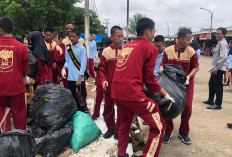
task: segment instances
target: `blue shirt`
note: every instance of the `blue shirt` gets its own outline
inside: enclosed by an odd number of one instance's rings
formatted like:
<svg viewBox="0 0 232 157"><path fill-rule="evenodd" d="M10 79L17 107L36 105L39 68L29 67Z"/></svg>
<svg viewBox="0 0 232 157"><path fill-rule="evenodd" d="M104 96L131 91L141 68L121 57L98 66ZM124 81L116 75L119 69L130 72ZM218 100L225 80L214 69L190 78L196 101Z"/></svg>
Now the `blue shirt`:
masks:
<svg viewBox="0 0 232 157"><path fill-rule="evenodd" d="M91 59L96 57L97 51L97 46L95 41L93 40L88 42L89 46L89 58L91 58Z"/></svg>
<svg viewBox="0 0 232 157"><path fill-rule="evenodd" d="M164 51L160 54L158 54L156 61L156 63L154 71L154 75L157 76L159 75L160 63L161 63L164 52Z"/></svg>
<svg viewBox="0 0 232 157"><path fill-rule="evenodd" d="M200 57L200 50L199 48L196 52L198 57L198 61Z"/></svg>
<svg viewBox="0 0 232 157"><path fill-rule="evenodd" d="M71 44L73 51L75 55L81 64L80 72L79 70L78 70L71 59L69 54L66 48L65 49L65 60L66 60L64 65L68 70L68 76L67 80L70 81L77 81L79 76L80 75L84 75L84 73L86 69L87 63L87 59L85 47L79 42L75 45ZM84 77L82 77L81 81L84 81Z"/></svg>
<svg viewBox="0 0 232 157"><path fill-rule="evenodd" d="M229 55L227 59L228 69L232 69L232 55Z"/></svg>

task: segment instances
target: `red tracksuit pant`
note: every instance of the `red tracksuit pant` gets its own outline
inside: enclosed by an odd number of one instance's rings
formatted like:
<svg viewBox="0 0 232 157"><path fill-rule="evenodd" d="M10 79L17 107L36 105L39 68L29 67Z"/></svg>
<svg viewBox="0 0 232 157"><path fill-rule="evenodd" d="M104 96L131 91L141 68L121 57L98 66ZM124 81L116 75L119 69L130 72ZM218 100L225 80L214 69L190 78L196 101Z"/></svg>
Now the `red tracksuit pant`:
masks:
<svg viewBox="0 0 232 157"><path fill-rule="evenodd" d="M58 69L56 68L57 69L52 69L52 75L53 83L55 84L59 84L58 75Z"/></svg>
<svg viewBox="0 0 232 157"><path fill-rule="evenodd" d="M26 112L25 97L25 93L23 93L18 95L12 96L0 96L0 119L2 119L5 113L5 109L6 107L10 107L11 109L6 119L6 126L5 131L10 131L11 129L10 113L12 113L13 120L15 128L17 129L26 130ZM2 127L3 129L3 126Z"/></svg>
<svg viewBox="0 0 232 157"><path fill-rule="evenodd" d="M180 126L179 131L184 133L185 135L189 135L190 128L189 127L189 122L192 112L192 105L194 90L194 83L193 81L188 85L190 86L186 86L186 93L187 99L186 106L181 115L181 122ZM166 123L166 128L165 132L168 134L172 134L170 133L172 132L174 127L173 125L173 121L171 120L167 120L165 121Z"/></svg>
<svg viewBox="0 0 232 157"><path fill-rule="evenodd" d="M94 68L94 59L93 58L89 58L89 72L92 77L95 77Z"/></svg>
<svg viewBox="0 0 232 157"><path fill-rule="evenodd" d="M102 86L100 85L96 85L96 100L94 108L94 112L93 114L97 119L100 115L100 108L103 98Z"/></svg>
<svg viewBox="0 0 232 157"><path fill-rule="evenodd" d="M119 125L118 120L115 125L115 117L114 102L112 98L111 99L111 94L109 93L105 93L105 100L104 109L103 116L106 123L106 125L109 131L110 130L115 130L116 132L117 133Z"/></svg>
<svg viewBox="0 0 232 157"><path fill-rule="evenodd" d="M140 117L149 125L150 129L150 133L147 142L143 151L143 157L148 156L154 157L158 157L159 152L161 147L164 131L165 127L164 128L165 122L161 114L157 104L151 99L148 98L141 102L126 101L116 100L115 101L117 105L118 113L119 128L118 131L118 155L123 157L126 153L126 149L128 145L130 127L133 119L134 114L138 115Z"/></svg>

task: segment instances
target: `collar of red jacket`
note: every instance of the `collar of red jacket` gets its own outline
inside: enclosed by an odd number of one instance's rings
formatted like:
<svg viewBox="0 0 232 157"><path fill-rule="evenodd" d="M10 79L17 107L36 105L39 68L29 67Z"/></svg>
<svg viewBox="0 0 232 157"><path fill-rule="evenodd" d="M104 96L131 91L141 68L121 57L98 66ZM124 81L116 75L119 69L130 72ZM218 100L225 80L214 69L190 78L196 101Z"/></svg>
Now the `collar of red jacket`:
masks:
<svg viewBox="0 0 232 157"><path fill-rule="evenodd" d="M148 41L145 37L136 37L135 40L143 40Z"/></svg>
<svg viewBox="0 0 232 157"><path fill-rule="evenodd" d="M5 39L15 39L16 40L12 35L12 37L0 36L0 38Z"/></svg>
<svg viewBox="0 0 232 157"><path fill-rule="evenodd" d="M49 40L43 39L48 43L53 43L53 39L51 42L47 41Z"/></svg>
<svg viewBox="0 0 232 157"><path fill-rule="evenodd" d="M185 50L185 48L184 48L180 50L178 50L177 45L176 43L175 48L175 52L184 52Z"/></svg>
<svg viewBox="0 0 232 157"><path fill-rule="evenodd" d="M111 43L110 46L112 49L117 49L115 50L120 49L121 51L122 47L120 44L120 47L114 47Z"/></svg>

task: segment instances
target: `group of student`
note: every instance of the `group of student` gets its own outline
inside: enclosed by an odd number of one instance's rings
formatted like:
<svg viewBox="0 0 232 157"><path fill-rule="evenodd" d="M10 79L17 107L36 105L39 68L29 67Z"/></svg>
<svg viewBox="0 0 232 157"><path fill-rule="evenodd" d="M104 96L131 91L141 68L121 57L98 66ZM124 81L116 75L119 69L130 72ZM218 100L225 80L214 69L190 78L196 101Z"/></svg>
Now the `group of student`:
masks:
<svg viewBox="0 0 232 157"><path fill-rule="evenodd" d="M155 76L163 72L163 68L165 64L173 64L180 65L186 73L186 96L187 94L186 106L181 115L181 122L179 130L179 136L183 143L187 144L191 144L189 122L192 111L192 105L194 89L194 77L199 69L198 57L196 51L189 45L192 38L192 34L191 30L184 28L178 32L178 43L170 46L165 49L165 44L163 36L159 35L154 38L155 30L155 25L154 21L148 18L141 18L137 24L136 28L137 36L134 41L128 43L122 47L123 39L123 29L119 26L112 26L110 37L103 38L102 43L102 51L97 54L96 42L94 41L95 35L91 34L88 44L90 50L87 58L85 41L80 36L80 31L71 23L66 23L65 27L68 35L59 32L58 36L54 34L51 28L44 29L44 38L41 32L35 31L29 33L24 39L24 43L32 46L32 50L38 61L39 69L33 80L35 85L42 85L46 79L57 84L63 83L64 87L69 88L77 103L78 110L84 112L89 112L85 102L85 107L80 105L76 94L76 90L80 91L84 101L87 94L85 82L90 76L95 77L93 65L94 58L100 58L100 63L96 69L96 101L93 114L91 118L96 121L100 114L100 107L103 97L105 102L103 115L108 131L102 136L107 139L113 136L118 140L118 157L127 157L126 149L128 144L131 140L129 137L130 127L134 114L139 115L150 128L150 133L147 142L143 151L143 156L158 156L162 142L166 144L170 142L171 134L174 128L172 120L164 120L161 114L157 104L154 100L147 98L142 89L144 83L151 94L158 92L167 100L170 100L170 107L175 100L157 82ZM0 118L1 120L5 112L5 107L11 107L14 124L16 129L26 129L26 119L25 88L24 83L28 82L27 72L28 66L28 52L26 46L16 41L12 35L14 30L14 23L10 18L4 17L0 17L0 75ZM10 117L8 114L6 131L10 131ZM114 102L117 106L117 119L115 122L115 117ZM213 69L212 74L218 71ZM151 43L154 39L155 44Z"/></svg>

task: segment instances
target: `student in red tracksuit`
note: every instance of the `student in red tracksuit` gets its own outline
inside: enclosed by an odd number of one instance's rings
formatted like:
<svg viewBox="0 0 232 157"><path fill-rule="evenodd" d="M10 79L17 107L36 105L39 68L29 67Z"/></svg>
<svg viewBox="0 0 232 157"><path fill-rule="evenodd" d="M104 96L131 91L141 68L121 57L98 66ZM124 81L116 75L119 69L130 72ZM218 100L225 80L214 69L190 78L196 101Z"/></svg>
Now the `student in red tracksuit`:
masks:
<svg viewBox="0 0 232 157"><path fill-rule="evenodd" d="M52 40L53 35L53 31L52 28L45 28L44 31L45 38L44 38L46 46L47 46L48 51L50 60L50 64L52 69L52 74L53 80L52 82L56 84L59 84L58 75L58 66L55 58L55 47L58 48L56 47L57 43ZM62 51L61 47L59 51L58 49L56 52L61 51Z"/></svg>
<svg viewBox="0 0 232 157"><path fill-rule="evenodd" d="M95 103L94 110L93 114L91 118L93 119L91 120L96 120L100 115L100 107L103 99L103 95L101 83L99 73L98 75L99 68L94 70L97 72L95 84L96 86L96 98ZM101 46L102 44L102 49L98 54L98 58L101 58L102 52L106 47L110 46L110 45L112 42L110 38L108 37L104 37L102 40Z"/></svg>
<svg viewBox="0 0 232 157"><path fill-rule="evenodd" d="M199 70L199 66L197 54L194 49L190 46L189 45L191 41L192 37L192 33L189 29L183 28L178 34L178 43L175 45L170 46L166 48L162 59L160 70L161 73L162 71L164 63L165 64L173 64L180 65L183 69L185 72L187 76L186 87L186 95L187 97L186 106L181 116L181 122L179 132L179 136L182 140L183 143L187 144L191 144L191 139L188 137L189 133L189 121L191 116L192 110L192 106L194 87L194 79L195 73ZM169 143L170 141L171 133L173 130L173 124L172 120L166 120L166 126L165 135L163 139L164 144L165 143Z"/></svg>
<svg viewBox="0 0 232 157"><path fill-rule="evenodd" d="M113 26L111 29L111 34L112 44L108 47L103 50L100 63L99 66L99 71L98 75L99 75L105 97L104 111L103 114L108 130L107 131L103 136L105 138L109 138L114 134L117 129L117 125L115 129L115 119L114 102L112 98L111 97L111 84L116 64L117 60L118 57L121 52L122 46L121 48L121 44L123 41L123 31L121 27L117 26Z"/></svg>
<svg viewBox="0 0 232 157"><path fill-rule="evenodd" d="M56 43L56 46L54 48L54 59L57 64L58 76L58 81L59 85L61 82L65 88L68 88L68 85L67 78L62 78L61 73L61 71L64 65L65 61L65 46L62 42L66 37L65 33L62 32L58 34L53 34L53 41L57 42Z"/></svg>
<svg viewBox="0 0 232 157"><path fill-rule="evenodd" d="M26 75L28 68L28 62L29 62L27 49L25 45L17 41L12 35L14 28L14 23L11 18L3 17L0 20L0 119L2 119L5 113L5 108L10 106L13 119L14 125L16 129L26 130L26 113L25 94L26 88L25 90L24 79L23 77L26 77ZM10 113L9 113L6 120L6 126L5 131L11 131Z"/></svg>
<svg viewBox="0 0 232 157"><path fill-rule="evenodd" d="M130 127L134 114L139 116L149 125L150 129L150 133L147 142L143 151L143 156L153 156L157 157L162 143L162 140L165 127L164 126L165 123L160 112L157 104L151 99L147 98L142 89L144 84L152 94L157 92L164 96L165 99L170 100L174 103L174 99L170 97L166 91L158 84L153 73L158 52L157 48L150 42L154 39L155 25L154 21L148 18L141 18L136 26L137 38L133 41L126 44L123 48L118 58L112 82L111 91L111 96L115 101L117 105L118 113L118 117L117 121L120 123L118 131L118 157L127 157L126 150L128 143Z"/></svg>
<svg viewBox="0 0 232 157"><path fill-rule="evenodd" d="M32 45L33 53L36 57L38 62L38 68L39 66L37 73L33 78L35 82L34 87L35 89L37 85L43 85L45 82L45 80L52 82L52 70L50 66L50 61L48 51L44 41L44 39L41 32L37 31L33 31L29 33L28 38L30 42Z"/></svg>

